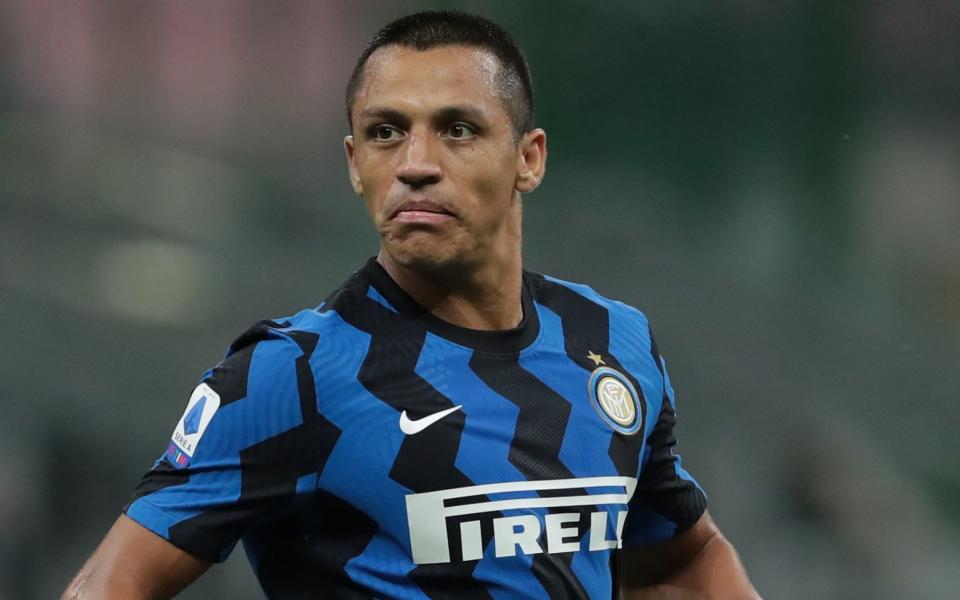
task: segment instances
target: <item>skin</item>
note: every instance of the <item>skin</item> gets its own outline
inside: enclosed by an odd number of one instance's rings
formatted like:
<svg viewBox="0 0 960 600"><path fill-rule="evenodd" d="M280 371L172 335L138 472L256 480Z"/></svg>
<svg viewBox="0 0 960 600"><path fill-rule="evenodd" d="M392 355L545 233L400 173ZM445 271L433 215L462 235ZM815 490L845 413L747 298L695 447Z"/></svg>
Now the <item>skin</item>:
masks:
<svg viewBox="0 0 960 600"><path fill-rule="evenodd" d="M521 194L533 191L543 178L546 159L546 134L537 128L516 138L505 103L499 94L498 61L485 50L458 46L441 47L423 51L391 45L373 52L366 66L363 85L358 92L352 110L353 134L344 140L352 187L362 198L382 241L378 259L393 279L415 299L443 320L468 328L490 330L511 328L520 323L521 253Z"/></svg>
<svg viewBox="0 0 960 600"><path fill-rule="evenodd" d="M621 556L621 588L624 600L754 600L760 598L751 583L734 548L722 534L706 511L691 528L669 541L638 547L624 547Z"/></svg>
<svg viewBox="0 0 960 600"><path fill-rule="evenodd" d="M370 58L351 114L355 133L344 140L352 186L363 201L382 240L377 260L407 293L441 319L471 329L494 330L515 327L521 320L521 194L533 191L543 179L546 157L546 134L538 128L517 136L498 88L497 61L485 51L454 45L422 51L399 47L380 48ZM625 599L757 599L735 552L706 512L694 526L669 542L640 548L624 548L621 558ZM182 551L122 514L63 594L62 599L151 599L172 597L205 572L211 564Z"/></svg>
<svg viewBox="0 0 960 600"><path fill-rule="evenodd" d="M212 564L179 549L122 514L61 596L62 600L150 600L172 598L206 571Z"/></svg>

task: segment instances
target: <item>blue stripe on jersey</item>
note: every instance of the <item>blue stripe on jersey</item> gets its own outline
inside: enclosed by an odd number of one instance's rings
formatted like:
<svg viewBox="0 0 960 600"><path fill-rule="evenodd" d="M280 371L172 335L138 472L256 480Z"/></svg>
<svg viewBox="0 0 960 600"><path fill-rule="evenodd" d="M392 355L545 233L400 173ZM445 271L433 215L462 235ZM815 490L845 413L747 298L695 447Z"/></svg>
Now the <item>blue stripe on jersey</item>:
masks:
<svg viewBox="0 0 960 600"><path fill-rule="evenodd" d="M438 391L462 406L466 417L455 466L475 484L497 483L505 481L522 481L527 479L508 459L519 408L490 389L468 366L474 351L431 334L427 333L415 372ZM495 557L494 543L490 543L474 571L474 578L488 583L488 590L492 593L500 586L499 581L506 577L515 583L503 587L507 590L525 589L537 597L546 598L546 592L530 570L532 556L522 555L508 559ZM529 497L524 492L506 492L497 495L497 500ZM526 511L503 511L505 516L520 515ZM436 364L442 365L442 370L430 367ZM488 428L491 423L497 423L497 429Z"/></svg>
<svg viewBox="0 0 960 600"><path fill-rule="evenodd" d="M610 568L610 554L613 550L587 552L583 551L573 553L571 568L577 576L591 598L610 598L615 597L612 593L612 584ZM613 510L615 515L617 510L623 510L623 505L617 506L598 506L596 510ZM583 537L584 540L589 540L591 531L587 530ZM609 523L607 529L614 532L616 528L610 529Z"/></svg>
<svg viewBox="0 0 960 600"><path fill-rule="evenodd" d="M136 501L126 510L129 516L165 538L169 538L169 529L181 521L200 514L213 507L236 501L241 491L240 451L299 425L302 421L296 384L295 360L302 354L298 346L286 340L274 339L258 343L253 352L248 378L247 397L221 407L213 416L191 459L189 484L166 487ZM233 547L224 549L223 559Z"/></svg>
<svg viewBox="0 0 960 600"><path fill-rule="evenodd" d="M649 325L645 315L635 308L620 302L605 298L586 285L572 283L546 276L547 280L562 285L607 309L610 323L609 350L638 381L647 404L647 419L643 429L645 438L649 437L657 423L664 397L675 407L674 393L670 383L665 364L661 362L662 374L652 356ZM650 543L670 539L676 530L677 524L639 503L635 502L630 505L630 517L624 531L624 544ZM703 492L698 482L682 467L679 453L674 460L674 471L682 479L692 483ZM642 470L652 450L646 442L643 447L640 465ZM631 523L643 523L643 527L630 527Z"/></svg>
<svg viewBox="0 0 960 600"><path fill-rule="evenodd" d="M492 391L468 366L474 351L429 333L425 339L415 372L441 393L462 405L466 419L456 460L454 465L476 484L496 483L504 481L521 481L526 479L508 459L514 429L519 411L516 405ZM501 427L495 431L477 431L478 424L495 422ZM523 498L524 494L504 493L502 499L514 497ZM430 364L442 364L443 371L431 369Z"/></svg>
<svg viewBox="0 0 960 600"><path fill-rule="evenodd" d="M642 523L643 527L625 527L623 533L623 546L631 546L656 543L671 539L677 528L677 524L639 502L630 505L629 522Z"/></svg>
<svg viewBox="0 0 960 600"><path fill-rule="evenodd" d="M335 312L327 312L322 317L331 320L326 326L328 343L318 345L311 359L311 365L316 374L319 412L343 432L328 459L320 477L321 487L343 499L376 521L381 527L366 548L346 564L346 572L355 581L367 587L377 595L408 598L416 589L405 577L415 566L409 558L409 536L405 514L395 508L405 504L405 496L408 490L391 479L389 473L403 438L398 426L398 413L363 387L357 377L372 336L347 324ZM357 469L355 456L368 456L363 469ZM332 364L338 369L338 376L325 376ZM377 464L368 458L376 456L390 458Z"/></svg>
<svg viewBox="0 0 960 600"><path fill-rule="evenodd" d="M614 431L601 421L592 405L588 402L574 400L587 396L590 373L574 364L564 352L564 340L560 316L544 306L537 304L541 323L541 344L520 354L520 365L569 402L571 407L567 430L564 434L559 457L575 477L591 477L600 474L617 475L617 469L606 452L596 452L597 448L607 449ZM588 493L600 493L590 489Z"/></svg>
<svg viewBox="0 0 960 600"><path fill-rule="evenodd" d="M253 351L247 383L247 397L218 410L204 435L208 443L199 442L193 464L199 459L205 463L222 460L233 460L238 449L243 449L284 432L302 423L302 413L300 407L295 362L303 353L294 342L268 340L258 344Z"/></svg>
<svg viewBox="0 0 960 600"><path fill-rule="evenodd" d="M495 543L491 541L487 546L482 559L478 563L474 571L474 578L479 582L483 582L485 590L496 600L514 600L517 596L517 590L523 590L526 597L549 600L548 594L530 570L533 562L533 555L527 555L521 554L511 558L496 558ZM529 511L509 510L503 512L503 516L513 516L535 512L539 519L543 520L543 511L535 510ZM510 561L511 566L516 565L515 569L507 571L503 568L503 561Z"/></svg>
<svg viewBox="0 0 960 600"><path fill-rule="evenodd" d="M663 394L662 377L651 356L651 343L648 321L642 312L626 304L605 298L588 286L568 282L545 276L547 280L563 286L599 305L607 310L609 317L609 350L640 384L647 404L647 421L644 426L644 437L649 436L656 423L656 417L659 413Z"/></svg>
<svg viewBox="0 0 960 600"><path fill-rule="evenodd" d="M169 528L179 522L182 518L171 514L160 509L145 497L141 497L133 502L126 510L127 516L165 539L169 539ZM163 503L169 506L169 502Z"/></svg>
<svg viewBox="0 0 960 600"><path fill-rule="evenodd" d="M587 396L590 373L572 362L564 350L564 338L560 316L545 306L537 304L541 325L541 344L521 354L519 364L571 403L571 411L559 457L575 477L590 477L605 473L616 476L618 470L607 452L596 452L598 448L606 449L610 444L613 431L602 422L590 402L572 401ZM591 598L611 597L609 566L610 550L575 552L571 568ZM588 494L601 493L605 490L589 489ZM580 540L590 540L588 530ZM625 506L621 505L610 510L625 510ZM542 355L549 351L552 360Z"/></svg>
<svg viewBox="0 0 960 600"><path fill-rule="evenodd" d="M386 308L390 310L395 313L399 314L396 308L379 292L375 286L372 285L368 287L367 293L367 297L377 302Z"/></svg>
<svg viewBox="0 0 960 600"><path fill-rule="evenodd" d="M656 423L656 417L660 412L663 395L663 378L651 356L651 341L646 319L637 311L626 315L627 307L619 306L610 311L610 350L619 360L622 365L633 374L640 385L647 404L647 421L644 426L645 430L644 435L649 436Z"/></svg>
<svg viewBox="0 0 960 600"><path fill-rule="evenodd" d="M412 585L406 574L416 567L411 561L400 559L409 553L409 545L401 547L404 542L379 530L361 554L347 562L345 570L354 581L366 586L375 593L375 597L392 597L408 599L414 598L428 600L429 598L418 586Z"/></svg>
<svg viewBox="0 0 960 600"><path fill-rule="evenodd" d="M319 476L317 473L311 473L300 477L297 479L296 490L297 495L312 494L316 489Z"/></svg>

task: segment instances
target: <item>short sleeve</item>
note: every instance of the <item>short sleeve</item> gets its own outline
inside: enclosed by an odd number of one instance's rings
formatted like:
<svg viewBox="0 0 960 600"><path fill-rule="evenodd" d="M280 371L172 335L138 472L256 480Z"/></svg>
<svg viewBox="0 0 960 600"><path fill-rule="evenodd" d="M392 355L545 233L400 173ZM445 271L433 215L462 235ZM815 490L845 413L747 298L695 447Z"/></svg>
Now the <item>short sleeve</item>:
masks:
<svg viewBox="0 0 960 600"><path fill-rule="evenodd" d="M653 429L646 442L643 452L645 458L634 494L629 504L629 510L622 537L624 546L648 544L670 539L694 524L706 510L706 495L694 478L682 468L680 455L675 450L677 442L674 432L676 422L675 397L664 362L657 356L663 376L663 392L660 409Z"/></svg>
<svg viewBox="0 0 960 600"><path fill-rule="evenodd" d="M140 482L124 511L127 516L185 551L211 562L224 561L240 538L252 528L287 509L298 494L312 493L315 487L318 438L324 433L316 429L315 389L307 360L309 353L294 339L271 333L263 326L259 335L248 335L242 348L235 343L226 359L206 373L195 389L165 451Z"/></svg>

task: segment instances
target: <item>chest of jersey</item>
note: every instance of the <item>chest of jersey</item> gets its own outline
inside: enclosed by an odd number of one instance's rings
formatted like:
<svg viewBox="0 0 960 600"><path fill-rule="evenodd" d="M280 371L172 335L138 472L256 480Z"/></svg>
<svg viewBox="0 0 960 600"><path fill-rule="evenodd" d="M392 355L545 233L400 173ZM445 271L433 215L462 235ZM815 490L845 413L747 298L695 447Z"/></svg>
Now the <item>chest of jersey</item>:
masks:
<svg viewBox="0 0 960 600"><path fill-rule="evenodd" d="M516 354L485 354L428 334L419 345L370 345L364 358L318 390L321 412L340 429L340 436L318 481L318 487L346 500L376 521L381 533L406 551L413 564L435 564L535 554L606 550L616 546L639 469L644 432L644 399L624 374L605 366L603 356L597 354L593 372L571 361L561 348L542 343Z"/></svg>

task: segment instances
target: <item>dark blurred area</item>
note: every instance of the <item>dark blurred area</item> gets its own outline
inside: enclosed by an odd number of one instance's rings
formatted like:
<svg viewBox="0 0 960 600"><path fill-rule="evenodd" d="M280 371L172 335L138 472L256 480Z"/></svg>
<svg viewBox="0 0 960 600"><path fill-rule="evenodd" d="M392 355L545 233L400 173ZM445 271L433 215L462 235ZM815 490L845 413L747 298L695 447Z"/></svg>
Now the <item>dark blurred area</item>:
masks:
<svg viewBox="0 0 960 600"><path fill-rule="evenodd" d="M710 511L739 551L758 589L766 598L956 598L960 577L960 459L955 434L960 419L960 4L953 0L648 2L563 2L451 2L443 6L482 13L504 25L525 47L534 73L540 126L550 135L549 177L525 202L526 268L581 282L644 309L653 323L678 392L680 452L710 496ZM0 17L0 451L0 599L51 598L59 593L117 516L140 476L162 452L198 378L251 322L313 306L376 251L376 238L347 180L343 151L345 81L365 41L388 19L433 5L420 2L160 2L6 0ZM212 569L184 598L262 598L239 547L225 565Z"/></svg>

